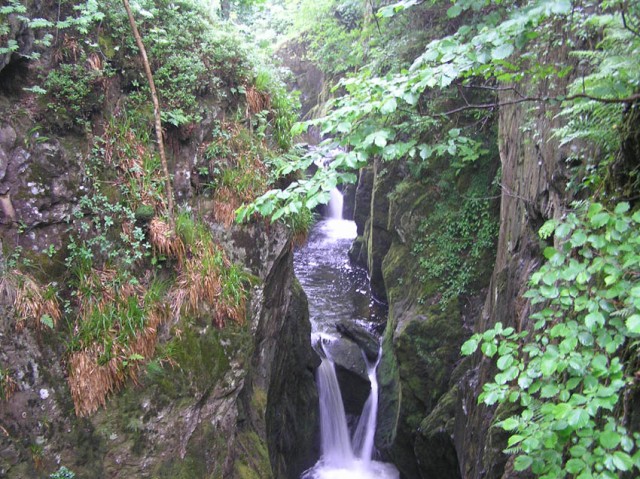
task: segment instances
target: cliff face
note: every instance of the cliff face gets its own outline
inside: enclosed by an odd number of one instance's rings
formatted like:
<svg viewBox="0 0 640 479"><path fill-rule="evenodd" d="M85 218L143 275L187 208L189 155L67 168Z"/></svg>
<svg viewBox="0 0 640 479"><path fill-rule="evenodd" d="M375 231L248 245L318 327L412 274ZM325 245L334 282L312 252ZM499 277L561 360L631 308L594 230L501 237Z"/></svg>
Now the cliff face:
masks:
<svg viewBox="0 0 640 479"><path fill-rule="evenodd" d="M76 418L65 379L66 365L61 345L51 332L34 333L27 329L18 332L8 315L3 315L1 335L2 363L17 381L10 400L0 403L4 433L1 441L3 478L46 477L62 463L82 477L246 477L249 473L263 477L296 477L314 462L317 454L315 420L317 397L313 372L318 360L309 345L310 328L305 296L299 287L292 287L292 254L287 232L274 228L269 234L257 226L248 230L237 231L229 245L246 258L260 258L260 267L252 271L261 279L261 286L253 288L248 324L218 330L205 321L192 325L172 347L178 349L173 366L154 364L139 376L138 383L109 399L105 408L86 419Z"/></svg>
<svg viewBox="0 0 640 479"><path fill-rule="evenodd" d="M97 286L91 293L151 287L153 277L161 283L175 283L199 249L178 260L150 245L151 221L164 212L154 156L150 103L140 89L141 71L136 55L127 53L127 35L119 47L113 40L119 26L107 19L88 31L86 44L99 52L86 53L77 31L63 30L49 48L40 48L41 56L33 55L43 32L11 15L9 38L17 38L19 50L0 58L0 216L2 252L0 287L0 476L10 478L47 477L63 465L85 478L297 477L317 459L316 421L317 396L313 372L319 362L309 343L310 330L306 298L293 276L291 237L286 227L256 223L242 227L229 224L240 197L220 179L227 174L237 186L244 164L254 178L269 152L265 141L252 135L255 112L237 92L251 82L247 58L231 37L209 37L209 50L203 53L207 70L194 89L177 84L197 100L193 117L168 117L163 126L177 203L187 226L197 219L195 234L212 239L226 275L240 271L244 281L228 283L249 290L245 308L240 302L238 318L222 327L216 304L242 291L217 290L216 301L188 314L172 303L172 293L162 286L159 300L164 321L145 326L140 334L153 339L144 354L121 351L114 373L120 382L107 393L105 407L79 418L68 383L73 354L82 346L79 297L77 247L82 247L94 273L116 278L127 268L124 284ZM46 299L59 303L62 316L51 318L36 308L28 319L16 319L17 299L8 279L28 277L46 286ZM27 17L56 18L57 2L30 2ZM113 335L105 345L94 370L116 364L109 359L119 337ZM162 86L162 69L177 59L155 58L153 66ZM169 97L169 112L186 115L190 111L178 109ZM47 93L23 90L47 82ZM166 96L168 81L180 81L180 68L164 82ZM96 380L91 371L83 379L86 385ZM117 305L122 297L117 293L109 301ZM267 94L253 92L258 103ZM181 9L179 19L192 18ZM55 89L63 84L68 95ZM81 100L69 95L82 91ZM198 67L197 57L187 65ZM120 331L121 322L109 331Z"/></svg>

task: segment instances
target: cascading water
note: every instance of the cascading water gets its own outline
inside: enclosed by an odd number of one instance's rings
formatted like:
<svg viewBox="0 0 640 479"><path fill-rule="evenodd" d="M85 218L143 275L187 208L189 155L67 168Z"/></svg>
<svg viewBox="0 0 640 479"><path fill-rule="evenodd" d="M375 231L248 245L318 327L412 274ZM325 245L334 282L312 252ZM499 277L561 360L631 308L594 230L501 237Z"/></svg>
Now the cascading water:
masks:
<svg viewBox="0 0 640 479"><path fill-rule="evenodd" d="M331 195L331 201L327 209L329 217L319 222L312 231L307 245L295 257L296 274L308 295L312 331L312 341L323 358L317 373L317 380L320 403L321 437L322 455L317 464L303 474L302 479L399 479L399 473L393 465L372 460L373 455L378 403L378 386L376 372L380 357L373 363L366 362L371 389L352 439L349 432L341 394L330 349L323 346L334 340L335 322L340 319L349 318L361 323L369 323L377 317L377 308L369 300L367 273L350 265L346 253L351 242L356 235L355 223L342 219L342 195L336 188Z"/></svg>
<svg viewBox="0 0 640 479"><path fill-rule="evenodd" d="M367 364L367 372L371 387L371 392L365 404L354 435L353 448L357 456L366 462L371 461L373 453L375 436L378 404L378 393L377 368L381 358L382 352L380 348L376 361L372 363L367 360L366 355L363 355Z"/></svg>
<svg viewBox="0 0 640 479"><path fill-rule="evenodd" d="M328 216L330 219L339 220L343 220L342 210L343 212L343 196L340 191L335 187L330 193L330 200L328 204L327 203Z"/></svg>

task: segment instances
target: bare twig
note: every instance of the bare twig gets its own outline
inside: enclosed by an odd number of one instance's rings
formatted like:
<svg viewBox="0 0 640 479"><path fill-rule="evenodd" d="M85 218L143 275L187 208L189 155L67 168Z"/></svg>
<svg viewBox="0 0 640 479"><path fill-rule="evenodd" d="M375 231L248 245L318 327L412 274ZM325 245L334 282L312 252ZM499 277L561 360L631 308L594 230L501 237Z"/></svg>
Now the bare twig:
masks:
<svg viewBox="0 0 640 479"><path fill-rule="evenodd" d="M160 157L165 177L165 186L167 199L168 217L171 230L175 228L172 183L165 152L162 134L161 117L161 111L157 93L146 51L139 32L132 12L128 0L122 0L127 13L130 25L138 47L139 48L145 71L150 88L154 109L156 135Z"/></svg>
<svg viewBox="0 0 640 479"><path fill-rule="evenodd" d="M623 23L624 28L630 32L634 35L640 37L640 33L639 31L632 28L627 22L626 16L624 10L621 10L622 21Z"/></svg>
<svg viewBox="0 0 640 479"><path fill-rule="evenodd" d="M552 101L559 102L563 102L570 101L582 98L603 103L612 104L632 103L640 100L640 92L624 98L607 98L597 97L586 94L578 94L565 97L561 96L553 97L524 97L519 99L502 102L478 104L470 104L442 113L442 115L449 115L468 110L479 109L493 109L505 106L513 105L526 102L548 102Z"/></svg>

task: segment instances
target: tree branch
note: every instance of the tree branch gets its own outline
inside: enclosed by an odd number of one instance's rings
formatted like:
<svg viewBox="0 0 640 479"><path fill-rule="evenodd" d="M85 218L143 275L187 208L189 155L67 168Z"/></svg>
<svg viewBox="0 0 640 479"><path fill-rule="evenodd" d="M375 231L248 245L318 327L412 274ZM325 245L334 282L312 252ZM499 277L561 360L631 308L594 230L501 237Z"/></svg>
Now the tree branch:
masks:
<svg viewBox="0 0 640 479"><path fill-rule="evenodd" d="M171 178L169 171L164 147L161 120L161 111L157 93L146 51L139 32L132 12L128 0L122 0L127 13L130 25L139 50L149 84L154 107L155 129L161 162L165 177L165 187L167 199L168 217L171 230L175 229L173 194Z"/></svg>
<svg viewBox="0 0 640 479"><path fill-rule="evenodd" d="M637 93L624 98L605 98L597 97L586 94L578 94L565 97L560 96L556 97L523 97L519 99L503 102L479 104L469 104L443 113L441 114L446 116L468 110L480 109L484 109L488 110L505 106L513 105L525 102L548 102L552 101L559 102L565 102L583 98L603 103L612 104L632 103L640 100L640 93Z"/></svg>
<svg viewBox="0 0 640 479"><path fill-rule="evenodd" d="M628 25L626 17L624 10L621 10L622 21L623 23L624 28L630 32L634 35L638 37L640 37L640 32L639 32Z"/></svg>

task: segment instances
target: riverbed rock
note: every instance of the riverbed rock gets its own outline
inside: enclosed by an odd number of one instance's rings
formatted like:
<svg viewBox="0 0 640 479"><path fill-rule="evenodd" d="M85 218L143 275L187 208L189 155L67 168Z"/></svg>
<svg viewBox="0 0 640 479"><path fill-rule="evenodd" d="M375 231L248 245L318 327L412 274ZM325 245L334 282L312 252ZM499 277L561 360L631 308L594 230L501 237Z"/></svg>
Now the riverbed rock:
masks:
<svg viewBox="0 0 640 479"><path fill-rule="evenodd" d="M353 415L360 415L371 388L367 373L366 363L364 359L362 351L358 345L350 339L344 337L340 337L332 340L324 345L328 355L334 362L336 371L336 375L340 386L342 397L346 413Z"/></svg>
<svg viewBox="0 0 640 479"><path fill-rule="evenodd" d="M380 347L377 338L371 333L363 327L351 321L345 320L341 320L335 325L338 332L358 345L367 357L368 361L373 362L377 360Z"/></svg>

